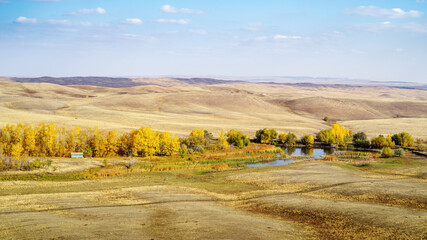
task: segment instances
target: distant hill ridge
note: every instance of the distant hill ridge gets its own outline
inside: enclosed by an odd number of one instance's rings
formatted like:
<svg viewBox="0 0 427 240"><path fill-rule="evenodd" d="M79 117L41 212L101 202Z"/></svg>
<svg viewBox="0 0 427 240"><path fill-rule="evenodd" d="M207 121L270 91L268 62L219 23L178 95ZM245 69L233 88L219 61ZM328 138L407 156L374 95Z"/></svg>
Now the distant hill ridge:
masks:
<svg viewBox="0 0 427 240"><path fill-rule="evenodd" d="M211 78L202 78L198 77L188 78L136 78L104 77L53 77L43 76L45 77L29 78L22 78L14 77L8 78L6 80L23 83L48 83L62 85L73 85L94 86L114 88L127 88L148 85L165 86L165 79L180 83L177 85L211 85L241 82L245 82L278 85L287 85L303 87L351 87L374 86L379 86L397 88L427 90L427 85L407 82L383 82L361 81L350 82L350 81L339 82L327 81L322 81L318 79L311 79L313 82L306 78L301 78L295 77L294 80L301 79L301 82L289 82L277 80L267 81L246 80L222 80Z"/></svg>
<svg viewBox="0 0 427 240"><path fill-rule="evenodd" d="M138 86L149 85L156 85L155 82L146 83L142 81L135 81L130 78L123 78L101 77L49 77L27 78L17 78L13 77L15 78L10 78L11 81L23 83L48 83L62 85L84 85L105 87L116 88L125 88ZM231 81L225 80L220 80L208 78L172 78L174 79L190 85L212 85L226 83Z"/></svg>

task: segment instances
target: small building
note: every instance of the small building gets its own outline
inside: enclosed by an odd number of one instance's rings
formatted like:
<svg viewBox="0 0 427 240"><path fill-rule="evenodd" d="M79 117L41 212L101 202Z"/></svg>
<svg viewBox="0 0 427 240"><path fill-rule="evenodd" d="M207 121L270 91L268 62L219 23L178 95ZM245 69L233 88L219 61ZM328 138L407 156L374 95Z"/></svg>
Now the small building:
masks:
<svg viewBox="0 0 427 240"><path fill-rule="evenodd" d="M71 154L71 158L84 158L83 153L84 152L72 152Z"/></svg>

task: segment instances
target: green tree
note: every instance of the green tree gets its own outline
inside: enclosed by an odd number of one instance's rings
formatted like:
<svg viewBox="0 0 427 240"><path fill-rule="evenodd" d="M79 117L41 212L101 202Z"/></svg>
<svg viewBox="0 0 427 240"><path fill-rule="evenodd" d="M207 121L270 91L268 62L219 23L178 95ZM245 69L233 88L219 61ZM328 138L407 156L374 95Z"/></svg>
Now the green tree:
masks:
<svg viewBox="0 0 427 240"><path fill-rule="evenodd" d="M369 142L368 138L364 132L359 132L355 134L354 133L353 140L354 146L358 147L362 147L364 148L369 147Z"/></svg>
<svg viewBox="0 0 427 240"><path fill-rule="evenodd" d="M229 131L228 131L226 135L227 137L227 141L230 145L234 145L237 148L243 148L249 145L250 142L247 136L240 132L233 129Z"/></svg>
<svg viewBox="0 0 427 240"><path fill-rule="evenodd" d="M395 150L395 156L400 157L404 155L404 149L403 148L399 148Z"/></svg>
<svg viewBox="0 0 427 240"><path fill-rule="evenodd" d="M181 145L180 153L181 157L181 158L185 158L188 152L188 149L186 145Z"/></svg>
<svg viewBox="0 0 427 240"><path fill-rule="evenodd" d="M389 134L386 139L387 142L387 146L391 148L395 148L395 143L392 139L392 134Z"/></svg>
<svg viewBox="0 0 427 240"><path fill-rule="evenodd" d="M393 136L392 134L392 140L395 144L396 145L401 145L400 141L399 136L398 134L394 134Z"/></svg>

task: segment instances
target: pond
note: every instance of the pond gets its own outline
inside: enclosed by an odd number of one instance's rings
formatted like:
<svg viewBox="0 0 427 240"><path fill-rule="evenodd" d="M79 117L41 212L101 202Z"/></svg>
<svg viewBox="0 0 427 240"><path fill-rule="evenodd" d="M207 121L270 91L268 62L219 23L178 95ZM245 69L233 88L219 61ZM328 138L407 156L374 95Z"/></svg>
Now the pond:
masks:
<svg viewBox="0 0 427 240"><path fill-rule="evenodd" d="M267 162L252 164L246 165L249 167L275 166L287 165L295 161L298 161L311 160L323 158L324 156L329 155L340 152L349 152L345 150L338 150L331 148L324 148L294 147L286 147L285 150L287 155L290 156L298 156L309 157L305 159L295 160L296 159L285 160L278 160Z"/></svg>
<svg viewBox="0 0 427 240"><path fill-rule="evenodd" d="M311 156L315 158L322 158L327 155L331 155L337 152L348 152L346 151L338 150L331 148L319 148L301 147L285 147L286 153L289 156Z"/></svg>
<svg viewBox="0 0 427 240"><path fill-rule="evenodd" d="M267 162L252 164L246 165L249 167L255 167L272 166L276 166L287 165L295 161L296 160L274 160L276 161Z"/></svg>

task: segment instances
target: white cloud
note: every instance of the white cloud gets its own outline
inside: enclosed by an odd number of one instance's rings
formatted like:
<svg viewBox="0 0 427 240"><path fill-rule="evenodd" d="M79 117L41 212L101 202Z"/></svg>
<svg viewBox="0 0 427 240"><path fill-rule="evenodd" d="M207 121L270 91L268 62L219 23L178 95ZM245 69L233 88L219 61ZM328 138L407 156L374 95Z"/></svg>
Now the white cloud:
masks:
<svg viewBox="0 0 427 240"><path fill-rule="evenodd" d="M394 19L403 18L414 18L421 17L424 13L420 11L414 10L405 11L399 8L395 8L389 9L381 8L374 6L359 6L359 7L352 9L346 9L344 12L348 14L354 14L363 16L378 17Z"/></svg>
<svg viewBox="0 0 427 240"><path fill-rule="evenodd" d="M177 8L170 5L163 5L160 10L166 13L177 13L194 14L203 14L204 12L205 11L192 9L186 8Z"/></svg>
<svg viewBox="0 0 427 240"><path fill-rule="evenodd" d="M37 19L35 18L29 18L21 16L19 17L14 21L17 23L24 23L22 24L31 23L36 23L37 21Z"/></svg>
<svg viewBox="0 0 427 240"><path fill-rule="evenodd" d="M120 22L124 24L136 25L140 25L144 22L143 21L137 18L128 18L122 21Z"/></svg>
<svg viewBox="0 0 427 240"><path fill-rule="evenodd" d="M300 36L296 36L282 35L278 34L274 36L273 39L276 40L298 40L303 38Z"/></svg>
<svg viewBox="0 0 427 240"><path fill-rule="evenodd" d="M46 23L54 25L69 26L82 26L89 27L95 25L89 22L74 22L69 20L65 20L49 19L51 20L47 20Z"/></svg>
<svg viewBox="0 0 427 240"><path fill-rule="evenodd" d="M68 12L67 15L73 16L77 16L93 14L98 15L106 14L107 13L105 9L99 7L95 9L82 9L72 12Z"/></svg>
<svg viewBox="0 0 427 240"><path fill-rule="evenodd" d="M188 31L191 33L201 35L206 35L207 33L207 31L202 29L192 29Z"/></svg>
<svg viewBox="0 0 427 240"><path fill-rule="evenodd" d="M408 32L423 33L427 33L427 24L423 24L414 22L402 23L393 23L389 21L374 23L366 24L360 24L351 26L351 29L360 30L370 32L375 32L375 33L392 31L397 32Z"/></svg>
<svg viewBox="0 0 427 240"><path fill-rule="evenodd" d="M252 31L257 31L261 28L262 24L263 23L249 23L248 25L244 27L245 30Z"/></svg>
<svg viewBox="0 0 427 240"><path fill-rule="evenodd" d="M156 22L161 23L165 23L178 24L185 25L190 23L190 20L186 19L157 19Z"/></svg>
<svg viewBox="0 0 427 240"><path fill-rule="evenodd" d="M136 38L139 36L135 34L131 34L127 33L129 34L124 34L121 36L128 38Z"/></svg>
<svg viewBox="0 0 427 240"><path fill-rule="evenodd" d="M257 37L253 40L260 42L258 41L263 41L268 40L268 37L266 36L258 36L260 37Z"/></svg>
<svg viewBox="0 0 427 240"><path fill-rule="evenodd" d="M72 22L68 20L60 20L53 19L45 21L50 24L57 25L65 25L70 26Z"/></svg>

